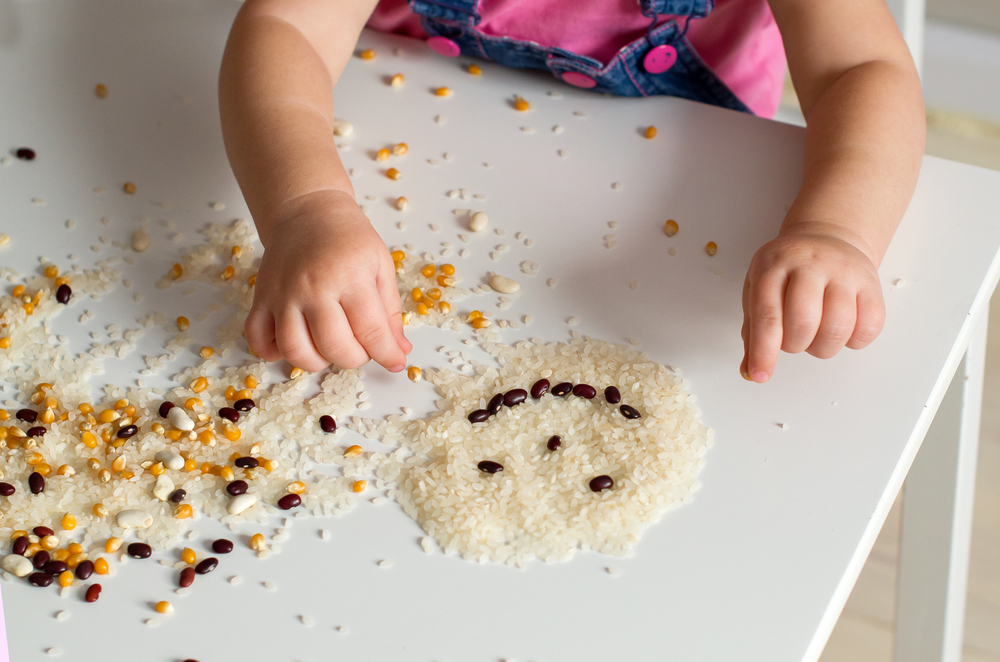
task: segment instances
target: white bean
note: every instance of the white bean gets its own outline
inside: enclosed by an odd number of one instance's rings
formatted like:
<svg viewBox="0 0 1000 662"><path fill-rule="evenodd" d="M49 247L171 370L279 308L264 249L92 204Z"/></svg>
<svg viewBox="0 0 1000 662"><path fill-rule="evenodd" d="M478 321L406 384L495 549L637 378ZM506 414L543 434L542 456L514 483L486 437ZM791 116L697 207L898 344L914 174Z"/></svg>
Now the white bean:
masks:
<svg viewBox="0 0 1000 662"><path fill-rule="evenodd" d="M233 498L228 505L228 512L235 515L240 513L254 505L257 501L257 497L251 494L242 494Z"/></svg>
<svg viewBox="0 0 1000 662"><path fill-rule="evenodd" d="M490 280L490 285L495 291L507 294L515 293L520 290L520 285L512 279L498 275L493 275Z"/></svg>
<svg viewBox="0 0 1000 662"><path fill-rule="evenodd" d="M155 496L162 501L167 501L169 496L174 490L174 483L165 473L157 477L153 492Z"/></svg>
<svg viewBox="0 0 1000 662"><path fill-rule="evenodd" d="M18 554L8 554L0 559L0 569L11 573L20 578L25 577L33 572L34 568L32 562L27 558Z"/></svg>
<svg viewBox="0 0 1000 662"><path fill-rule="evenodd" d="M352 133L354 128L353 125L345 120L338 119L334 119L333 124L333 132L335 136L342 137L348 136Z"/></svg>
<svg viewBox="0 0 1000 662"><path fill-rule="evenodd" d="M168 411L168 418L173 426L179 430L186 431L190 431L194 429L195 425L192 420L181 407L175 406Z"/></svg>
<svg viewBox="0 0 1000 662"><path fill-rule="evenodd" d="M140 228L134 231L132 237L132 248L137 252L143 252L148 249L150 242L150 238L145 229Z"/></svg>
<svg viewBox="0 0 1000 662"><path fill-rule="evenodd" d="M484 212L479 211L472 214L469 225L470 229L475 232L481 232L485 231L489 221L487 214Z"/></svg>
<svg viewBox="0 0 1000 662"><path fill-rule="evenodd" d="M118 526L125 528L147 528L151 526L153 522L153 517L147 513L139 510L125 510L118 513L116 517L116 522Z"/></svg>
<svg viewBox="0 0 1000 662"><path fill-rule="evenodd" d="M185 461L183 457L177 453L169 450L164 450L155 454L154 459L159 462L160 462L167 468L171 470L180 470L184 468Z"/></svg>

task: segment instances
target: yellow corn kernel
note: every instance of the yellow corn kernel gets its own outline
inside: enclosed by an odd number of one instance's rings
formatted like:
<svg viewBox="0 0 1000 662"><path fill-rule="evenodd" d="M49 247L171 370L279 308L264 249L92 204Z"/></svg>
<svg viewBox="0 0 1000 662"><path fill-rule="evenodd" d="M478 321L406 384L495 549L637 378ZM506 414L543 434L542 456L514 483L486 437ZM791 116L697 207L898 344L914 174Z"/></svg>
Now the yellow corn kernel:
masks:
<svg viewBox="0 0 1000 662"><path fill-rule="evenodd" d="M265 548L265 539L263 535L259 533L255 533L251 538L250 544L251 548L255 551L259 551Z"/></svg>
<svg viewBox="0 0 1000 662"><path fill-rule="evenodd" d="M380 162L385 161L389 159L391 155L391 151L387 148L383 148L378 150L375 157L375 160Z"/></svg>
<svg viewBox="0 0 1000 662"><path fill-rule="evenodd" d="M259 467L269 472L274 471L278 465L276 461L271 459L267 459L259 462Z"/></svg>
<svg viewBox="0 0 1000 662"><path fill-rule="evenodd" d="M173 607L171 603L167 601L161 601L156 603L155 607L155 611L161 614L169 613L173 611Z"/></svg>
<svg viewBox="0 0 1000 662"><path fill-rule="evenodd" d="M88 403L81 403L78 408L80 412L84 415L91 414L94 410L93 406Z"/></svg>
<svg viewBox="0 0 1000 662"><path fill-rule="evenodd" d="M449 96L453 93L451 89L445 86L437 88L434 92L436 96L445 97Z"/></svg>
<svg viewBox="0 0 1000 662"><path fill-rule="evenodd" d="M437 288L432 288L427 292L427 296L431 299L436 301L440 299L442 295L441 290Z"/></svg>
<svg viewBox="0 0 1000 662"><path fill-rule="evenodd" d="M128 400L123 398L116 401L113 406L114 410L120 410L124 409L129 406Z"/></svg>
<svg viewBox="0 0 1000 662"><path fill-rule="evenodd" d="M57 549L52 552L51 556L51 560L59 561L64 562L69 558L70 552L66 549Z"/></svg>
<svg viewBox="0 0 1000 662"><path fill-rule="evenodd" d="M43 462L44 458L41 453L37 452L30 452L25 455L25 462L29 465L37 465Z"/></svg>
<svg viewBox="0 0 1000 662"><path fill-rule="evenodd" d="M231 255L237 259L241 257L242 253L242 247L238 245L234 245L231 249Z"/></svg>
<svg viewBox="0 0 1000 662"><path fill-rule="evenodd" d="M8 433L8 428L4 427L0 427L0 439L5 439L8 437L9 431Z"/></svg>
<svg viewBox="0 0 1000 662"><path fill-rule="evenodd" d="M183 274L183 267L179 263L175 263L171 268L168 275L171 279L176 280L180 278Z"/></svg>
<svg viewBox="0 0 1000 662"><path fill-rule="evenodd" d="M101 437L103 441L107 443L111 442L112 434L112 430L109 428L101 431Z"/></svg>
<svg viewBox="0 0 1000 662"><path fill-rule="evenodd" d="M286 492L293 494L301 494L307 489L304 483L300 481L292 481L286 488Z"/></svg>
<svg viewBox="0 0 1000 662"><path fill-rule="evenodd" d="M123 186L123 191L127 194L134 195L136 192L136 185L132 182L126 182Z"/></svg>
<svg viewBox="0 0 1000 662"><path fill-rule="evenodd" d="M165 473L165 467L161 462L157 462L150 466L149 471L152 476L157 477Z"/></svg>
<svg viewBox="0 0 1000 662"><path fill-rule="evenodd" d="M54 409L58 408L58 400L53 396L46 396L43 401L43 405L48 408Z"/></svg>
<svg viewBox="0 0 1000 662"><path fill-rule="evenodd" d="M124 410L124 415L131 418L135 416L137 411L136 407L133 405L128 405Z"/></svg>
<svg viewBox="0 0 1000 662"><path fill-rule="evenodd" d="M200 398L192 397L185 400L184 404L184 408L190 410L203 406L204 402Z"/></svg>
<svg viewBox="0 0 1000 662"><path fill-rule="evenodd" d="M428 296L424 296L420 302L428 308L428 310L433 310L435 305L435 300Z"/></svg>
<svg viewBox="0 0 1000 662"><path fill-rule="evenodd" d="M362 447L358 445L352 445L344 451L344 457L354 457L360 455L363 451Z"/></svg>
<svg viewBox="0 0 1000 662"><path fill-rule="evenodd" d="M82 551L77 553L70 553L69 557L66 560L67 566L71 569L75 570L78 565L87 559L88 555Z"/></svg>
<svg viewBox="0 0 1000 662"><path fill-rule="evenodd" d="M481 318L473 321L472 326L477 330L486 328L490 326L491 324L490 320L483 318Z"/></svg>
<svg viewBox="0 0 1000 662"><path fill-rule="evenodd" d="M252 274L252 275L248 277L248 284L251 286L255 286L256 281L257 277L257 274Z"/></svg>
<svg viewBox="0 0 1000 662"><path fill-rule="evenodd" d="M44 477L50 476L51 470L51 466L46 463L42 463L35 466L34 469L35 472Z"/></svg>
<svg viewBox="0 0 1000 662"><path fill-rule="evenodd" d="M451 305L446 301L443 300L438 303L438 308L440 312L446 314L450 313L451 309Z"/></svg>
<svg viewBox="0 0 1000 662"><path fill-rule="evenodd" d="M24 294L25 290L25 286L23 284L19 284L14 287L11 294L15 297L20 297Z"/></svg>
<svg viewBox="0 0 1000 662"><path fill-rule="evenodd" d="M261 446L259 443L255 443L250 447L249 451L249 455L254 456L258 455L261 451Z"/></svg>
<svg viewBox="0 0 1000 662"><path fill-rule="evenodd" d="M482 70L478 65L474 64L468 64L467 69L468 73L477 76L482 74Z"/></svg>
<svg viewBox="0 0 1000 662"><path fill-rule="evenodd" d="M255 389L258 385L258 380L252 375L247 375L244 379L244 385L249 389Z"/></svg>
<svg viewBox="0 0 1000 662"><path fill-rule="evenodd" d="M32 543L25 549L24 556L28 558L32 558L37 552L41 551L42 547L39 543Z"/></svg>
<svg viewBox="0 0 1000 662"><path fill-rule="evenodd" d="M213 474L213 466L207 462L203 462L200 467L201 472L204 474Z"/></svg>
<svg viewBox="0 0 1000 662"><path fill-rule="evenodd" d="M69 420L69 412L62 412L64 413L60 414L59 419L61 421L65 421Z"/></svg>
<svg viewBox="0 0 1000 662"><path fill-rule="evenodd" d="M55 414L51 408L47 408L39 417L40 422L48 424L52 423L55 419Z"/></svg>
<svg viewBox="0 0 1000 662"><path fill-rule="evenodd" d="M419 288L414 288L411 292L411 297L413 301L418 302L423 298L423 291Z"/></svg>
<svg viewBox="0 0 1000 662"><path fill-rule="evenodd" d="M106 540L105 546L105 551L108 553L113 553L119 550L123 543L122 539L115 537L111 537Z"/></svg>
<svg viewBox="0 0 1000 662"><path fill-rule="evenodd" d="M230 462L234 462L241 457L242 457L241 453L237 452L234 452L230 455L229 460Z"/></svg>
<svg viewBox="0 0 1000 662"><path fill-rule="evenodd" d="M71 542L67 547L67 552L71 555L82 553L85 549L80 544L76 542Z"/></svg>
<svg viewBox="0 0 1000 662"><path fill-rule="evenodd" d="M400 196L395 203L396 208L401 211L405 210L408 206L408 199L404 196Z"/></svg>
<svg viewBox="0 0 1000 662"><path fill-rule="evenodd" d="M44 291L40 289L35 294L32 298L32 302L36 307L41 302L44 292Z"/></svg>
<svg viewBox="0 0 1000 662"><path fill-rule="evenodd" d="M236 426L227 422L223 424L223 433L227 440L232 441L238 441L241 437L241 430Z"/></svg>
<svg viewBox="0 0 1000 662"><path fill-rule="evenodd" d="M9 414L6 410L0 409L0 421L5 421L9 419Z"/></svg>
<svg viewBox="0 0 1000 662"><path fill-rule="evenodd" d="M717 251L717 245L713 240L707 243L705 248L706 252L709 256L714 256Z"/></svg>
<svg viewBox="0 0 1000 662"><path fill-rule="evenodd" d="M517 96L515 99L514 106L516 110L521 111L528 111L531 107L530 103L521 97Z"/></svg>
<svg viewBox="0 0 1000 662"><path fill-rule="evenodd" d="M199 393L205 391L208 387L208 383L207 379L203 376L196 378L191 384L190 387L193 392Z"/></svg>
<svg viewBox="0 0 1000 662"><path fill-rule="evenodd" d="M67 464L63 464L58 467L57 471L57 475L67 477L75 475L75 470L72 466Z"/></svg>
<svg viewBox="0 0 1000 662"><path fill-rule="evenodd" d="M202 358L207 358L211 357L214 353L214 349L210 347L206 346L200 349L199 353Z"/></svg>
<svg viewBox="0 0 1000 662"><path fill-rule="evenodd" d="M376 52L372 49L366 49L361 51L359 55L361 59L368 60L373 60L376 56Z"/></svg>
<svg viewBox="0 0 1000 662"><path fill-rule="evenodd" d="M98 471L101 467L101 463L95 458L91 458L87 460L88 468L94 471Z"/></svg>
<svg viewBox="0 0 1000 662"><path fill-rule="evenodd" d="M176 324L179 331L185 331L189 328L190 324L189 319L183 316L179 316L176 320Z"/></svg>
<svg viewBox="0 0 1000 662"><path fill-rule="evenodd" d="M112 476L110 470L106 469L102 469L98 474L99 481L106 483L110 482Z"/></svg>
<svg viewBox="0 0 1000 662"><path fill-rule="evenodd" d="M41 392L34 392L30 397L30 402L36 405L41 404L44 398L44 394Z"/></svg>
<svg viewBox="0 0 1000 662"><path fill-rule="evenodd" d="M204 430L198 434L198 440L203 444L209 446L213 446L215 443L215 435L209 430Z"/></svg>
<svg viewBox="0 0 1000 662"><path fill-rule="evenodd" d="M389 168L386 172L387 177L393 180L399 180L401 177L401 173L395 168Z"/></svg>
<svg viewBox="0 0 1000 662"><path fill-rule="evenodd" d="M47 265L44 269L44 273L45 277L50 278L55 278L58 274L58 268L54 265Z"/></svg>
<svg viewBox="0 0 1000 662"><path fill-rule="evenodd" d="M653 139L657 134L657 130L655 126L650 126L646 128L644 135L648 139Z"/></svg>
<svg viewBox="0 0 1000 662"><path fill-rule="evenodd" d="M125 455L120 455L115 457L110 466L112 471L119 472L125 469L127 461Z"/></svg>
<svg viewBox="0 0 1000 662"><path fill-rule="evenodd" d="M97 84L95 87L95 94L97 97L102 99L108 97L108 89L106 85L102 84Z"/></svg>
<svg viewBox="0 0 1000 662"><path fill-rule="evenodd" d="M402 86L405 81L404 77L401 73L397 73L391 77L389 82L390 86L394 87L398 87Z"/></svg>
<svg viewBox="0 0 1000 662"><path fill-rule="evenodd" d="M72 585L74 580L74 574L71 570L67 570L59 574L58 578L58 582L61 587L68 587Z"/></svg>
<svg viewBox="0 0 1000 662"><path fill-rule="evenodd" d="M427 305L421 302L417 304L416 308L416 312L420 315L428 315L429 309Z"/></svg>
<svg viewBox="0 0 1000 662"><path fill-rule="evenodd" d="M234 396L234 400L252 399L253 393L248 389L242 389L237 391Z"/></svg>
<svg viewBox="0 0 1000 662"><path fill-rule="evenodd" d="M186 519L191 517L193 513L193 508L188 504L180 504L174 511L174 517L177 519Z"/></svg>
<svg viewBox="0 0 1000 662"><path fill-rule="evenodd" d="M185 460L184 470L188 472L192 472L198 469L198 463L193 459L189 458Z"/></svg>
<svg viewBox="0 0 1000 662"><path fill-rule="evenodd" d="M440 265L440 272L446 276L453 276L456 272L455 267L451 264L447 264Z"/></svg>
<svg viewBox="0 0 1000 662"><path fill-rule="evenodd" d="M482 311L474 310L468 314L467 321L470 323L477 319L481 319L484 315L480 312Z"/></svg>
<svg viewBox="0 0 1000 662"><path fill-rule="evenodd" d="M415 383L420 381L422 378L422 371L419 367L415 366L410 366L407 371L407 375L410 380Z"/></svg>
<svg viewBox="0 0 1000 662"><path fill-rule="evenodd" d="M455 279L449 276L439 275L436 280L439 286L444 287L451 287L455 285Z"/></svg>
<svg viewBox="0 0 1000 662"><path fill-rule="evenodd" d="M224 480L228 482L235 480L235 475L234 470L228 466L224 466L219 469L219 476Z"/></svg>
<svg viewBox="0 0 1000 662"><path fill-rule="evenodd" d="M29 315L33 314L35 306L32 302L25 302L22 307L28 315Z"/></svg>
<svg viewBox="0 0 1000 662"><path fill-rule="evenodd" d="M102 503L96 503L92 508L93 515L99 518L103 518L108 516L109 512L106 506Z"/></svg>
<svg viewBox="0 0 1000 662"><path fill-rule="evenodd" d="M109 423L116 420L121 416L118 412L112 409L105 409L100 412L97 418L100 423Z"/></svg>
<svg viewBox="0 0 1000 662"><path fill-rule="evenodd" d="M300 368L293 366L290 371L290 378L295 379L303 375L305 371Z"/></svg>
<svg viewBox="0 0 1000 662"><path fill-rule="evenodd" d="M224 280L229 280L234 276L235 272L233 266L227 265L220 276Z"/></svg>
<svg viewBox="0 0 1000 662"><path fill-rule="evenodd" d="M64 530L71 531L75 529L77 524L76 517L70 513L65 513L61 520L61 525Z"/></svg>
<svg viewBox="0 0 1000 662"><path fill-rule="evenodd" d="M57 288L64 284L69 284L70 280L68 276L61 276L54 279L54 286Z"/></svg>
<svg viewBox="0 0 1000 662"><path fill-rule="evenodd" d="M401 320L403 327L409 324L413 313L404 310L401 314Z"/></svg>
<svg viewBox="0 0 1000 662"><path fill-rule="evenodd" d="M430 278L434 276L436 272L436 266L432 264L429 264L424 266L421 270L422 275L425 277Z"/></svg>
<svg viewBox="0 0 1000 662"><path fill-rule="evenodd" d="M9 337L3 336L5 337L0 337L0 349L7 349L11 347L12 342Z"/></svg>
<svg viewBox="0 0 1000 662"><path fill-rule="evenodd" d="M182 551L181 558L183 562L190 565L195 563L197 559L196 553L193 549L189 548L184 548Z"/></svg>
<svg viewBox="0 0 1000 662"><path fill-rule="evenodd" d="M164 432L164 436L169 440L176 441L180 440L183 435L184 437L184 432L177 430L168 430Z"/></svg>
<svg viewBox="0 0 1000 662"><path fill-rule="evenodd" d="M404 251L400 250L398 250L391 252L391 256L394 262L402 262L406 256Z"/></svg>
<svg viewBox="0 0 1000 662"><path fill-rule="evenodd" d="M674 236L678 231L678 225L676 221L672 219L666 221L664 225L664 231L667 236Z"/></svg>
<svg viewBox="0 0 1000 662"><path fill-rule="evenodd" d="M353 483L352 487L352 491L356 493L360 493L364 491L368 484L368 480L358 480Z"/></svg>
<svg viewBox="0 0 1000 662"><path fill-rule="evenodd" d="M392 153L397 156L405 155L408 151L408 145L404 142L396 144L392 148Z"/></svg>
<svg viewBox="0 0 1000 662"><path fill-rule="evenodd" d="M43 550L51 551L55 549L59 546L60 541L58 537L54 535L47 535L42 538L39 542Z"/></svg>
<svg viewBox="0 0 1000 662"><path fill-rule="evenodd" d="M94 570L96 574L101 575L107 575L109 571L109 567L108 563L106 559L102 557L97 559L94 563Z"/></svg>
<svg viewBox="0 0 1000 662"><path fill-rule="evenodd" d="M226 400L231 401L235 399L236 393L236 389L231 384L225 389L225 393L224 393Z"/></svg>

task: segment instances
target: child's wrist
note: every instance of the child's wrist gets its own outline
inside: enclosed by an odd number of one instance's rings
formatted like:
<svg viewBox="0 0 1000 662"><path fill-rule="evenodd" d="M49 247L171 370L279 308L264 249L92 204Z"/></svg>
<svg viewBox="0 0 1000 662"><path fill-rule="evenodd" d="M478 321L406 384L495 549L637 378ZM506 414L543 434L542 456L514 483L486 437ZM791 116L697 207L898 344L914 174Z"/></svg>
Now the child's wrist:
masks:
<svg viewBox="0 0 1000 662"><path fill-rule="evenodd" d="M881 260L882 251L878 251L869 240L850 228L837 223L811 220L794 220L787 217L779 232L780 237L818 237L836 239L852 246L866 256L872 263L877 268Z"/></svg>
<svg viewBox="0 0 1000 662"><path fill-rule="evenodd" d="M358 215L363 216L352 192L336 188L330 188L311 192L290 198L276 206L264 223L257 222L259 236L265 247L272 232L280 226L301 218L321 219L331 230L356 220Z"/></svg>

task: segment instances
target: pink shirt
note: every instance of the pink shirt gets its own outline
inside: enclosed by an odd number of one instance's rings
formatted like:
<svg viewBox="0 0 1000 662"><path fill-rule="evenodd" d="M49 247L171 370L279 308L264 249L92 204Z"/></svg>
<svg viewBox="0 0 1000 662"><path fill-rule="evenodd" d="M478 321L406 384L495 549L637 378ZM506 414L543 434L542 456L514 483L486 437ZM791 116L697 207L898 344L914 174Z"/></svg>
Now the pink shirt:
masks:
<svg viewBox="0 0 1000 662"><path fill-rule="evenodd" d="M706 18L692 18L686 38L700 58L736 96L758 116L772 118L779 104L785 73L785 60L782 40L766 0L716 0L715 8ZM480 30L487 34L534 42L545 47L558 47L608 63L621 48L645 35L650 20L641 14L636 0L482 0ZM373 29L426 38L417 16L410 12L406 0L380 0L367 25ZM671 17L661 15L663 22Z"/></svg>

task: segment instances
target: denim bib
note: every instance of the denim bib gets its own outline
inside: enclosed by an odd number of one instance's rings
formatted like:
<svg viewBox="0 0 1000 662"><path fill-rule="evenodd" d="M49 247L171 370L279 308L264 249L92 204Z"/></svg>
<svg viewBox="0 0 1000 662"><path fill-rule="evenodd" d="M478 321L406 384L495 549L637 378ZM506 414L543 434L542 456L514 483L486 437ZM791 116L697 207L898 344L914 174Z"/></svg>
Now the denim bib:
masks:
<svg viewBox="0 0 1000 662"><path fill-rule="evenodd" d="M705 64L692 48L685 35L690 20L707 16L713 8L713 0L638 0L638 11L651 19L647 35L623 47L607 65L595 59L556 47L548 48L532 42L485 34L478 29L480 0L409 0L410 9L419 16L433 49L441 54L477 56L509 67L548 70L557 78L575 86L589 88L599 92L622 96L669 95L749 113L749 108L733 94ZM655 26L659 14L667 14L679 17Z"/></svg>

